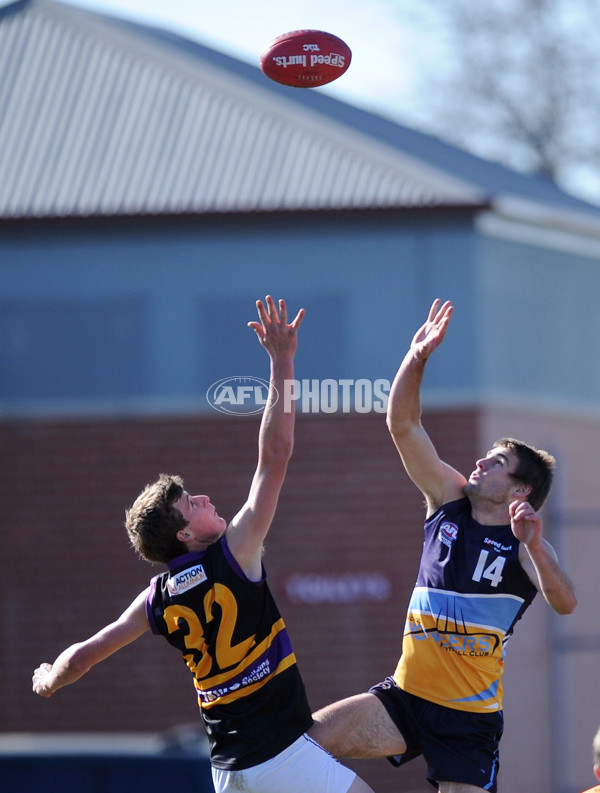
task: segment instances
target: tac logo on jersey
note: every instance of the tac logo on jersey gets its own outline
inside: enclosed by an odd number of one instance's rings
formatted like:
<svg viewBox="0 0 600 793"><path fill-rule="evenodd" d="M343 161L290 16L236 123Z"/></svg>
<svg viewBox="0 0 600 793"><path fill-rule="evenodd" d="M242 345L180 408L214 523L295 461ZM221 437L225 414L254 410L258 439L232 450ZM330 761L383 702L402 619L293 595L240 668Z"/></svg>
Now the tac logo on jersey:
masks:
<svg viewBox="0 0 600 793"><path fill-rule="evenodd" d="M446 521L441 524L438 537L441 542L448 547L451 547L452 543L458 538L458 527L456 524Z"/></svg>
<svg viewBox="0 0 600 793"><path fill-rule="evenodd" d="M171 596L183 593L207 580L207 576L202 565L200 564L174 575L167 580L167 590Z"/></svg>

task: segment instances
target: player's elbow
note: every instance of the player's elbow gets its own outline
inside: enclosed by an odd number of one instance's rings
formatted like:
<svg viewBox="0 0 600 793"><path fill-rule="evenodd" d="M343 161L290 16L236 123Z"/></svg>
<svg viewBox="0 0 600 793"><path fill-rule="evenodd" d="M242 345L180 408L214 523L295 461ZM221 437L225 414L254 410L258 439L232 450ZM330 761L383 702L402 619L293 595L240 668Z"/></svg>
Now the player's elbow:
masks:
<svg viewBox="0 0 600 793"><path fill-rule="evenodd" d="M93 650L84 643L74 646L70 656L65 661L65 665L70 673L74 676L79 677L87 673L96 661Z"/></svg>
<svg viewBox="0 0 600 793"><path fill-rule="evenodd" d="M389 432L393 437L397 431L398 433L399 426L399 422L394 416L390 415L389 410L386 416L386 425Z"/></svg>
<svg viewBox="0 0 600 793"><path fill-rule="evenodd" d="M414 429L414 423L407 418L400 418L395 416L391 416L388 412L386 419L386 424L389 432L396 443L401 445L403 438L410 436Z"/></svg>
<svg viewBox="0 0 600 793"><path fill-rule="evenodd" d="M562 602L556 606L554 610L560 615L569 615L573 613L577 605L577 599L573 594L571 597Z"/></svg>
<svg viewBox="0 0 600 793"><path fill-rule="evenodd" d="M265 463L272 467L285 467L291 458L293 451L293 439L291 438L280 438L276 442L271 444L264 449L262 456Z"/></svg>

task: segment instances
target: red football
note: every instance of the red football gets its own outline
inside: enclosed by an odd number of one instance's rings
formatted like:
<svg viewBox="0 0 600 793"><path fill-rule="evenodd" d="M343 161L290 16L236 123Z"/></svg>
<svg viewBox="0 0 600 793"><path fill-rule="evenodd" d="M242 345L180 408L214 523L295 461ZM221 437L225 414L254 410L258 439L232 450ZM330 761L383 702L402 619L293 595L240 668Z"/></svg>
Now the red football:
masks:
<svg viewBox="0 0 600 793"><path fill-rule="evenodd" d="M351 62L351 50L344 41L332 34L317 30L297 30L279 36L268 45L260 57L260 68L267 77L279 83L290 86L307 88L320 86L331 82L346 72Z"/></svg>

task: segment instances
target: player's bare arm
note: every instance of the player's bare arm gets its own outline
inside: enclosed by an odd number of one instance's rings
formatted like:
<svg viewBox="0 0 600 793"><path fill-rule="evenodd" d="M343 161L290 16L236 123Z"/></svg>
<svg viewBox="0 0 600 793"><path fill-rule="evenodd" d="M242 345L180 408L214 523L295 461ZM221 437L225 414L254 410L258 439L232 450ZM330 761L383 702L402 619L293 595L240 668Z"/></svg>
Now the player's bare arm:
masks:
<svg viewBox="0 0 600 793"><path fill-rule="evenodd" d="M452 304L448 300L442 305L440 300L436 298L431 307L427 320L416 333L393 382L388 403L387 424L408 475L425 496L429 515L443 504L461 496L466 480L460 473L442 461L421 423L421 409L420 392L427 360L444 339L453 311Z"/></svg>
<svg viewBox="0 0 600 793"><path fill-rule="evenodd" d="M512 531L516 538L520 540L520 562L532 582L548 603L559 614L569 614L573 612L577 604L572 584L559 566L556 553L551 544L542 537L542 522L539 514L535 512L528 502L514 500L509 507Z"/></svg>
<svg viewBox="0 0 600 793"><path fill-rule="evenodd" d="M260 322L249 322L248 326L256 332L259 341L270 356L270 387L267 403L260 426L258 446L258 461L247 501L231 522L227 530L227 538L230 549L246 574L253 580L258 580L261 575L262 544L271 524L293 447L294 410L286 410L282 396L285 382L294 378L294 358L297 347L297 333L305 314L304 309L300 310L292 322L288 324L287 307L284 300L280 300L278 306L270 295L265 300L256 302Z"/></svg>
<svg viewBox="0 0 600 793"><path fill-rule="evenodd" d="M52 696L58 689L75 682L85 675L92 667L139 637L149 628L145 606L148 593L147 589L141 592L117 620L105 627L89 639L72 645L61 653L53 663L43 663L35 670L32 680L34 693L46 698Z"/></svg>

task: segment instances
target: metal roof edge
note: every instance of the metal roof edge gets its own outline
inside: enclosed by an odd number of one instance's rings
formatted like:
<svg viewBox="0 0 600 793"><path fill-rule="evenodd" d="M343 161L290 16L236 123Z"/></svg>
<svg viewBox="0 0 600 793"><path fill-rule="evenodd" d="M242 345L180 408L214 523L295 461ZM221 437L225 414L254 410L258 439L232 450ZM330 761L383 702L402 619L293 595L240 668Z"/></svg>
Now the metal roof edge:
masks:
<svg viewBox="0 0 600 793"><path fill-rule="evenodd" d="M0 228L7 230L11 228L17 229L45 228L70 226L101 225L110 223L112 225L129 225L137 222L141 225L147 222L154 223L158 220L164 220L169 222L192 223L204 220L213 221L217 218L234 222L247 219L257 220L306 219L320 216L324 219L355 217L387 219L391 217L440 216L473 215L492 208L492 202L486 198L475 202L379 207L317 208L221 211L215 210L200 212L178 212L140 213L45 215L36 216L26 215L10 217L0 215Z"/></svg>

